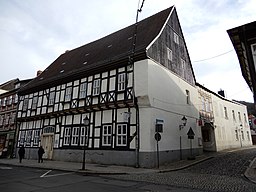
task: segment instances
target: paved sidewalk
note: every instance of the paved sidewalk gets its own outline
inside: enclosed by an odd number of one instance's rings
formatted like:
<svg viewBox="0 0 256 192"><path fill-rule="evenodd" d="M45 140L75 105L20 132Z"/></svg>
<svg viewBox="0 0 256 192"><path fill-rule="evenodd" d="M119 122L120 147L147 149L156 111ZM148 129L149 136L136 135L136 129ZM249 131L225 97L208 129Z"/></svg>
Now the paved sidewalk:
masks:
<svg viewBox="0 0 256 192"><path fill-rule="evenodd" d="M56 161L46 160L42 163L38 163L38 160L27 159L23 159L22 163L19 163L19 160L17 158L11 159L0 159L0 165L19 166L38 168L44 169L59 170L77 172L85 174L97 175L114 174L130 174L153 173L161 173L179 170L186 168L215 157L217 155L227 152L231 152L235 150L243 150L241 149L232 149L232 150L215 153L206 153L200 156L196 156L195 160L183 160L164 165L158 169L154 168L150 169L142 168L137 168L125 166L106 165L86 163L86 170L81 170L82 166L82 163L70 162ZM256 158L251 162L244 175L246 178L255 183L256 183Z"/></svg>
<svg viewBox="0 0 256 192"><path fill-rule="evenodd" d="M150 169L144 168L137 168L125 166L106 165L86 163L85 168L87 170L81 170L82 167L82 163L57 161L46 160L42 163L38 163L38 161L37 160L27 159L23 159L21 164L17 158L11 159L0 159L0 164L4 165L29 167L46 169L61 170L66 171L79 172L87 174L95 174L99 175L108 174L135 174L144 173L165 172L179 170L188 167L206 160L213 157L209 156L201 155L203 156L197 156L195 160L184 160L171 163L160 167L159 169L155 168Z"/></svg>

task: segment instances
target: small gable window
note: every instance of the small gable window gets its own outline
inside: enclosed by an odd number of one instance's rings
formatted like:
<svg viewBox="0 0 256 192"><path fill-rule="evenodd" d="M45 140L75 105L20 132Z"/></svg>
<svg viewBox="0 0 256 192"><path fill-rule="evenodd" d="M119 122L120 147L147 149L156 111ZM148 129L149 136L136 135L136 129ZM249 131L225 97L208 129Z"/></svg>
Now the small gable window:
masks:
<svg viewBox="0 0 256 192"><path fill-rule="evenodd" d="M178 34L174 32L174 42L177 44L179 44L179 38Z"/></svg>
<svg viewBox="0 0 256 192"><path fill-rule="evenodd" d="M170 62L171 61L173 60L172 56L173 58L172 54L172 50L167 47L167 58Z"/></svg>

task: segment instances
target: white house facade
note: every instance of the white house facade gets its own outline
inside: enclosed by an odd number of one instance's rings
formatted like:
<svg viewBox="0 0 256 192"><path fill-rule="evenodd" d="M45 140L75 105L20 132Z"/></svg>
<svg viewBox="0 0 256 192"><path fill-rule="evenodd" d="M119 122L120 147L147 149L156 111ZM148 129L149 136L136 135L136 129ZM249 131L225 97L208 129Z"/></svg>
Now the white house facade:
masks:
<svg viewBox="0 0 256 192"><path fill-rule="evenodd" d="M220 151L225 149L245 147L252 145L252 141L246 106L241 104L234 101L229 101L224 97L215 93L214 93L200 85L198 86L199 96L199 100L201 104L199 108L200 115L200 119L199 121L202 128L203 148L206 151Z"/></svg>

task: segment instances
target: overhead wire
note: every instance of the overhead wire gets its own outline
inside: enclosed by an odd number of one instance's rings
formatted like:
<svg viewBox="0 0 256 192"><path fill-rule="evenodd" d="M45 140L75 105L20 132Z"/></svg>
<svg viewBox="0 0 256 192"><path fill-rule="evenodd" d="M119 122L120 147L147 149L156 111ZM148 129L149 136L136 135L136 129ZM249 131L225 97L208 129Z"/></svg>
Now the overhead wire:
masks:
<svg viewBox="0 0 256 192"><path fill-rule="evenodd" d="M220 54L209 58L206 58L201 60L191 61L194 62L200 62L209 60L222 56L231 52L235 50L233 49L231 50L230 50L226 52Z"/></svg>

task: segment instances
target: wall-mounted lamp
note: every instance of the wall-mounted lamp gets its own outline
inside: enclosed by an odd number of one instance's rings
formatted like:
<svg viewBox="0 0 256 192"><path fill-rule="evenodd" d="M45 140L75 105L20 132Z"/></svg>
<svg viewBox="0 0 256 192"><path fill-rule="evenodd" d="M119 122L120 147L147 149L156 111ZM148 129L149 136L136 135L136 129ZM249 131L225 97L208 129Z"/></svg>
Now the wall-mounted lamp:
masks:
<svg viewBox="0 0 256 192"><path fill-rule="evenodd" d="M187 119L184 115L181 120L182 120L182 125L179 125L179 128L180 130L185 127L187 122Z"/></svg>

